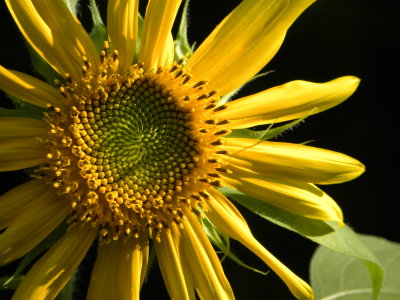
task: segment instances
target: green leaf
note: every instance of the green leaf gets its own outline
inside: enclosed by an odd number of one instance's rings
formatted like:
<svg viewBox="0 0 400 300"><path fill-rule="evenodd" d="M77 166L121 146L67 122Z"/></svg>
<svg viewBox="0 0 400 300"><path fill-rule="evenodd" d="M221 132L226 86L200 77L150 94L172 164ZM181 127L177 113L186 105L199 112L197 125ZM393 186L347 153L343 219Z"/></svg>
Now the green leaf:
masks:
<svg viewBox="0 0 400 300"><path fill-rule="evenodd" d="M307 237L319 236L331 233L335 230L331 226L323 221L308 218L288 212L273 205L264 202L228 187L217 188L218 190L228 197L240 204L261 217L277 225L300 234Z"/></svg>
<svg viewBox="0 0 400 300"><path fill-rule="evenodd" d="M319 247L312 258L311 265L311 281L315 294L315 299L322 300L368 300L374 298L373 291L371 287L371 281L367 270L360 261L353 257L342 254L325 247ZM385 274L379 299L382 300L395 300L400 299L400 244L389 241L379 237L369 236L360 236L362 240L372 251L381 263Z"/></svg>
<svg viewBox="0 0 400 300"><path fill-rule="evenodd" d="M175 41L174 40L175 52L175 60L177 61L184 56L192 53L192 49L189 44L187 36L188 16L188 8L189 0L186 0L185 3L182 13L181 21L179 27L177 37Z"/></svg>
<svg viewBox="0 0 400 300"><path fill-rule="evenodd" d="M373 295L373 299L378 299L378 295L381 288L384 274L382 267L379 261L370 249L360 240L358 235L347 226L339 227L335 222L330 222L331 227L336 230L331 234L317 237L312 237L311 239L321 245L340 253L347 255L353 259L357 259L363 262L369 271L372 282Z"/></svg>
<svg viewBox="0 0 400 300"><path fill-rule="evenodd" d="M221 259L221 263L226 257L228 257L241 266L248 269L266 276L270 272L268 271L264 272L246 264L237 257L230 249L230 240L228 236L218 231L214 225L206 218L200 220L201 224L207 235L212 244L221 250L224 255Z"/></svg>
<svg viewBox="0 0 400 300"><path fill-rule="evenodd" d="M95 0L90 0L89 8L91 12L92 16L93 24L90 34L90 36L92 39L95 45L98 52L103 51L104 41L108 40L107 28L106 27L103 22L100 14Z"/></svg>
<svg viewBox="0 0 400 300"><path fill-rule="evenodd" d="M379 262L371 251L362 242L354 232L347 226L340 227L334 222L312 219L300 216L289 212L272 205L264 202L228 187L219 188L220 192L229 197L260 216L282 227L298 233L307 238L319 244L341 253L351 256L364 262L369 270L371 279L373 284L374 295L377 296L381 287L383 276L383 272Z"/></svg>

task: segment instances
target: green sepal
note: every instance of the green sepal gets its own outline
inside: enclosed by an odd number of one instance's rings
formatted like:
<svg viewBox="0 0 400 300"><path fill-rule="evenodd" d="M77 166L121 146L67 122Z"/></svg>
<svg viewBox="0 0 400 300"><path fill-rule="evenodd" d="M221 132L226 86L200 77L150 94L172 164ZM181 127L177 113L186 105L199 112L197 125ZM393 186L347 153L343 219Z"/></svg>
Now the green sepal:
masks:
<svg viewBox="0 0 400 300"><path fill-rule="evenodd" d="M66 284L62 289L58 295L56 296L55 300L73 300L74 284L73 285L75 273L73 276Z"/></svg>
<svg viewBox="0 0 400 300"><path fill-rule="evenodd" d="M230 249L230 240L228 236L218 231L216 227L206 218L200 219L201 224L204 230L212 244L221 250L224 255L221 259L221 263L226 257L228 257L235 262L241 266L255 272L265 275L269 273L269 271L264 272L246 264L237 257Z"/></svg>
<svg viewBox="0 0 400 300"><path fill-rule="evenodd" d="M15 290L24 278L24 275L18 275L12 278L14 279L10 281L10 277L0 277L0 290Z"/></svg>
<svg viewBox="0 0 400 300"><path fill-rule="evenodd" d="M30 57L31 62L34 69L48 84L54 86L54 80L57 79L61 82L65 81L63 77L61 76L36 52L30 44L26 42L26 43Z"/></svg>
<svg viewBox="0 0 400 300"><path fill-rule="evenodd" d="M30 110L13 109L9 109L0 107L0 117L20 117L36 119L42 119L43 115L44 114L37 114L37 113Z"/></svg>
<svg viewBox="0 0 400 300"><path fill-rule="evenodd" d="M149 255L147 267L144 280L144 283L147 283L149 274L150 274L153 269L154 265L155 261L156 263L155 257L156 259L156 250L154 245L151 245L150 253Z"/></svg>
<svg viewBox="0 0 400 300"><path fill-rule="evenodd" d="M53 246L65 233L67 228L67 224L65 222L60 225L54 230L42 241L34 248L24 256L14 272L13 275L8 278L0 287L0 289L7 289L16 288L18 284L15 284L15 281L21 278L21 274L24 270L27 267L42 253Z"/></svg>
<svg viewBox="0 0 400 300"><path fill-rule="evenodd" d="M371 279L373 283L373 287L375 299L379 293L382 284L383 276L383 271L378 260L368 247L360 240L355 232L347 226L340 227L336 222L313 219L294 214L262 201L235 190L229 187L223 187L218 190L231 199L237 202L261 217L275 224L297 233L317 243L333 250L353 257L361 260L369 270Z"/></svg>
<svg viewBox="0 0 400 300"><path fill-rule="evenodd" d="M286 131L291 129L306 119L309 116L305 116L305 117L298 119L284 125L278 127L272 128L273 124L270 125L267 129L258 131L247 129L233 129L230 134L229 134L224 137L229 138L243 138L263 140L269 140L274 138L278 136Z"/></svg>
<svg viewBox="0 0 400 300"><path fill-rule="evenodd" d="M98 52L99 52L103 51L104 41L108 40L108 36L107 29L103 22L99 11L95 0L90 0L89 8L91 12L93 24L90 34L89 34Z"/></svg>
<svg viewBox="0 0 400 300"><path fill-rule="evenodd" d="M135 52L134 61L136 63L138 63L141 46L141 42L142 34L144 19L139 12L138 17L138 28L137 35Z"/></svg>
<svg viewBox="0 0 400 300"><path fill-rule="evenodd" d="M13 96L6 94L6 95L11 101L15 108L13 109L6 108L0 107L0 117L22 117L36 119L42 119L43 117L43 113L47 110L43 108L29 103L21 100Z"/></svg>
<svg viewBox="0 0 400 300"><path fill-rule="evenodd" d="M186 0L183 9L180 23L176 39L175 38L174 44L175 52L174 57L175 61L177 61L181 58L187 55L188 59L192 53L192 47L190 47L187 36L188 16L188 12L189 0Z"/></svg>
<svg viewBox="0 0 400 300"><path fill-rule="evenodd" d="M230 99L243 88L243 87L257 79L267 75L275 71L273 69L272 71L268 71L263 73L258 74L253 77L248 81L240 87L228 93L221 97L220 101L218 101L218 105L222 105L232 100Z"/></svg>
<svg viewBox="0 0 400 300"><path fill-rule="evenodd" d="M68 8L74 16L77 16L78 12L78 4L79 0L64 0L65 3Z"/></svg>
<svg viewBox="0 0 400 300"><path fill-rule="evenodd" d="M315 299L360 300L376 298L377 295L373 296L373 291L371 287L371 281L367 271L360 262L353 257L341 254L333 251L326 247L320 246L316 251L311 261L310 273L311 277L311 284L315 293ZM381 300L391 300L400 299L400 244L389 241L383 238L372 236L360 235L361 240L367 245L380 261L385 274L379 298Z"/></svg>

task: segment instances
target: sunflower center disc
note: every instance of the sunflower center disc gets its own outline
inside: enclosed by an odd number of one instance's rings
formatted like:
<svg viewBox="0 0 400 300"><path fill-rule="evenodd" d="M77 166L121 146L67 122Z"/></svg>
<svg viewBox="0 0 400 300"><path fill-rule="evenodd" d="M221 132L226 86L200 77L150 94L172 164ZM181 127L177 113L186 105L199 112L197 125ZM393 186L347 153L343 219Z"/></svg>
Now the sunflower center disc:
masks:
<svg viewBox="0 0 400 300"><path fill-rule="evenodd" d="M187 178L195 164L193 158L199 154L197 148L198 143L191 134L190 113L180 106L170 93L152 81L148 76L144 75L143 77L134 81L130 88L120 90L115 97L109 96L90 114L90 105L86 105L85 110L79 111L79 116L82 123L90 124L91 130L86 130L89 140L94 142L89 153L96 168L98 176L105 187L109 184L123 188L123 192L116 189L118 193L106 194L107 199L132 196L136 199L133 203L141 204L148 209L152 206L159 207L163 201L171 200L171 195L175 193Z"/></svg>
<svg viewBox="0 0 400 300"><path fill-rule="evenodd" d="M49 135L42 140L49 146L49 163L38 169L38 176L45 179L57 189L57 194L65 197L72 204L71 222L92 222L93 226L101 226L101 236L106 240L118 238L121 234L138 236L141 231L152 237L154 233L158 239L160 230L172 222L179 223L183 215L181 205L188 205L197 213L196 205L201 205L201 191L203 186L211 182L207 177L218 166L212 148L214 144L219 145L218 140L220 133L216 134L214 129L200 129L206 126L213 127L203 107L216 107L209 100L205 104L200 101L206 98L201 92L197 84L189 86L184 76L179 77L170 69L144 74L140 65L133 65L126 75L94 75L87 72L79 85L66 76L67 84L58 86L66 104L59 107L51 107L46 116L50 128ZM219 176L213 173L211 179Z"/></svg>

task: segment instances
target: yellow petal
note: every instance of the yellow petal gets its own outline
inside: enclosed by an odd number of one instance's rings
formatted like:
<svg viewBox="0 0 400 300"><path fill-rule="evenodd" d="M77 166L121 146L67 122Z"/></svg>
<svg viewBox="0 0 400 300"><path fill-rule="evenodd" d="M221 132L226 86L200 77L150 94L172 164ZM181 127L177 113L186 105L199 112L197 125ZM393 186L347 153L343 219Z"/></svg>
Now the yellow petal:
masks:
<svg viewBox="0 0 400 300"><path fill-rule="evenodd" d="M106 299L131 300L139 300L140 289L144 279L144 275L147 267L149 251L148 238L143 236L138 239L132 237L128 240L120 239L112 241L108 244L101 245L92 273L87 299L91 300Z"/></svg>
<svg viewBox="0 0 400 300"><path fill-rule="evenodd" d="M360 162L344 154L337 152L309 146L298 144L276 142L262 141L252 139L232 138L227 138L225 149L229 151L228 164L244 169L263 174L269 177L320 184L330 184L339 183L351 180L357 177L363 173L365 168Z"/></svg>
<svg viewBox="0 0 400 300"><path fill-rule="evenodd" d="M0 120L0 140L18 138L31 138L37 136L41 136L47 133L46 123L42 121L28 118L16 117L2 117Z"/></svg>
<svg viewBox="0 0 400 300"><path fill-rule="evenodd" d="M226 184L252 197L271 204L288 211L302 216L311 218L336 221L343 224L343 215L338 205L325 193L312 184L308 183L277 179L231 167L230 168L234 173L224 175L223 179Z"/></svg>
<svg viewBox="0 0 400 300"><path fill-rule="evenodd" d="M67 217L70 207L64 200L56 198L53 190L48 188L34 198L30 195L31 202L23 208L23 210L16 216L13 219L6 230L0 236L0 265L7 264L21 257L30 251L44 239L48 235Z"/></svg>
<svg viewBox="0 0 400 300"><path fill-rule="evenodd" d="M0 197L0 229L7 227L11 222L27 205L33 201L38 198L48 190L50 187L41 180L35 179L20 185L10 190L1 196Z"/></svg>
<svg viewBox="0 0 400 300"><path fill-rule="evenodd" d="M0 88L7 93L20 99L35 105L43 107L46 107L47 104L51 104L58 107L59 103L60 94L55 88L38 79L26 74L17 71L13 71L5 69L4 67L0 66Z"/></svg>
<svg viewBox="0 0 400 300"><path fill-rule="evenodd" d="M47 152L42 143L36 140L34 136L29 138L11 139L1 140L2 144L0 148L0 171L9 171L22 169L32 167L38 165L47 161L46 154Z"/></svg>
<svg viewBox="0 0 400 300"><path fill-rule="evenodd" d="M160 66L169 66L173 63L174 59L174 54L175 56L174 49L174 43L172 33L169 33L167 39L166 44L164 49L165 49L159 59L157 65Z"/></svg>
<svg viewBox="0 0 400 300"><path fill-rule="evenodd" d="M213 191L209 191L212 197L206 202L208 209L206 213L207 216L214 225L222 232L241 243L266 263L285 283L293 294L298 299L313 299L313 292L310 286L286 267L257 241L253 236L249 228L237 210L231 210L232 204L221 194L215 190Z"/></svg>
<svg viewBox="0 0 400 300"><path fill-rule="evenodd" d="M97 229L87 225L81 226L77 225L72 227L49 251L39 259L29 271L17 289L12 300L43 300L54 299L70 278L86 254L96 235Z"/></svg>
<svg viewBox="0 0 400 300"><path fill-rule="evenodd" d="M316 0L272 0L268 1L262 0L244 0L224 19L194 53L187 63L187 67L192 69L191 74L198 80L209 80L208 90L218 89L222 95L238 88L253 77L269 62L279 49L284 39L287 30L296 19L308 6Z"/></svg>
<svg viewBox="0 0 400 300"><path fill-rule="evenodd" d="M216 113L215 117L219 119L226 119L230 121L227 127L232 128L246 128L259 125L282 122L304 117L309 115L318 113L333 107L344 101L354 93L360 81L357 77L351 76L344 76L325 83L316 83L297 80L278 86L269 89L256 94L252 95L227 103L228 108L220 112Z"/></svg>
<svg viewBox="0 0 400 300"><path fill-rule="evenodd" d="M198 221L190 210L185 207L184 211L186 218L182 218L184 228L181 232L182 236L181 257L183 264L189 266L195 287L201 299L234 299L233 292L226 278L220 262L211 244Z"/></svg>
<svg viewBox="0 0 400 300"><path fill-rule="evenodd" d="M6 3L14 19L25 38L31 45L59 74L63 75L68 72L73 78L77 79L81 78L82 56L86 56L95 65L98 61L98 57L96 49L89 36L78 20L73 16L65 4L63 0L41 1L43 0L6 0Z"/></svg>
<svg viewBox="0 0 400 300"><path fill-rule="evenodd" d="M108 1L107 16L107 26L108 34L112 49L118 50L119 56L119 62L118 69L119 73L125 73L129 68L132 65L135 53L138 27L138 0L114 0Z"/></svg>
<svg viewBox="0 0 400 300"><path fill-rule="evenodd" d="M149 0L146 12L143 28L140 54L139 57L139 62L143 62L146 70L150 70L154 69L158 66L163 66L160 64L166 61L162 59L166 52L170 52L170 43L169 36L178 10L182 0L173 0L169 1L161 0Z"/></svg>
<svg viewBox="0 0 400 300"><path fill-rule="evenodd" d="M154 243L156 250L157 258L165 284L167 288L170 298L178 300L196 299L194 292L194 285L190 274L185 274L184 267L182 263L179 250L179 246L181 242L181 235L176 225L172 224L169 230L163 230L161 233L161 242L156 242Z"/></svg>

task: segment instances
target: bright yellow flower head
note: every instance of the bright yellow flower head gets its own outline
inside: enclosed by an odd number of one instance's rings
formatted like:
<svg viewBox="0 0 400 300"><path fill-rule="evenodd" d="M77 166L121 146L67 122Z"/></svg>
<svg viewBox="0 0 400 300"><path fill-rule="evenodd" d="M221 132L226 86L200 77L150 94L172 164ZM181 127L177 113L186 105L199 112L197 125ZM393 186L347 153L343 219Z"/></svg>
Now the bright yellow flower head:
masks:
<svg viewBox="0 0 400 300"><path fill-rule="evenodd" d="M237 89L252 78L277 52L290 25L315 0L244 0L221 23L190 57L174 61L175 52L171 29L181 1L149 0L139 42L138 38L138 0L108 0L108 39L99 53L89 36L62 0L6 0L10 12L28 42L54 70L64 78L52 86L28 75L0 67L0 88L22 100L47 109L42 120L11 117L0 118L0 172L35 167L32 180L13 189L0 197L0 226L7 229L0 235L0 263L5 264L24 256L66 219L70 225L66 234L30 269L12 299L53 299L68 281L96 237L100 239L100 249L93 271L87 299L137 299L144 280L149 254L149 241L153 240L161 270L170 296L174 299L195 299L195 291L201 299L234 299L233 293L216 254L198 220L207 217L220 231L240 242L257 255L279 276L298 299L312 299L312 289L256 241L238 210L217 188L227 186L293 213L310 218L343 222L342 213L336 202L313 184L331 184L350 180L363 173L364 165L346 155L309 146L231 137L231 130L294 120L333 107L348 98L357 88L359 80L351 75L323 83L295 81L226 103L221 102L221 97ZM137 42L141 48L135 59Z"/></svg>

